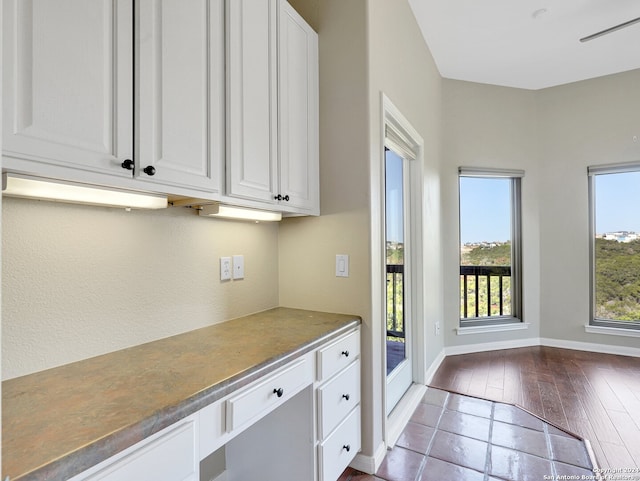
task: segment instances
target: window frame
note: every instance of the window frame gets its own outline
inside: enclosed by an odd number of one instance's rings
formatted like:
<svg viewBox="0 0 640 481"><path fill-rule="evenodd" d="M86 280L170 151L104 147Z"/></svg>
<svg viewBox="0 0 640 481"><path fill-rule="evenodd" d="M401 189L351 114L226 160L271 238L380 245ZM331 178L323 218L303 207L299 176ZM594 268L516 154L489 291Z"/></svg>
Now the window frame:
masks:
<svg viewBox="0 0 640 481"><path fill-rule="evenodd" d="M632 331L640 331L640 320L628 321L596 318L596 268L595 251L596 229L596 216L595 179L597 175L617 174L628 173L640 173L640 162L632 162L628 163L608 164L591 166L587 167L588 183L589 227L589 326L594 327L621 329Z"/></svg>
<svg viewBox="0 0 640 481"><path fill-rule="evenodd" d="M460 275L461 259L460 255L461 237L461 223L460 198L461 194L460 183L460 177L468 177L492 179L510 179L511 247L511 315L473 317L463 318L459 316L459 324L460 328L495 326L510 324L523 323L522 274L522 179L525 175L523 170L468 167L458 167L458 254L459 258L458 265L458 293L460 293ZM458 306L462 300L459 298Z"/></svg>

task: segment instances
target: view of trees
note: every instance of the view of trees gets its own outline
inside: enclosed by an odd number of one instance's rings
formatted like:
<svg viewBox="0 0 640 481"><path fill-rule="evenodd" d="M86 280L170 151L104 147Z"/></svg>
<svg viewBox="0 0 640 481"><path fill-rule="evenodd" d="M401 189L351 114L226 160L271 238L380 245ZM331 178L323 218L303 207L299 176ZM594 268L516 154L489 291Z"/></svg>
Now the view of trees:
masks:
<svg viewBox="0 0 640 481"><path fill-rule="evenodd" d="M596 295L595 304L595 317L601 319L632 321L640 320L640 240L622 243L615 240L608 240L597 238L595 244Z"/></svg>
<svg viewBox="0 0 640 481"><path fill-rule="evenodd" d="M478 317L500 316L500 298L502 294L502 315L511 315L511 277L502 277L502 287L500 283L500 276L490 276L479 276L477 286L475 276L467 276L466 290L467 306L467 318L475 317L476 303L478 303ZM470 246L463 246L461 253L461 266L511 266L511 242L499 243L483 243ZM464 304L465 300L465 287L464 276L460 275L460 317L465 318ZM486 288L489 282L490 289Z"/></svg>
<svg viewBox="0 0 640 481"><path fill-rule="evenodd" d="M386 283L386 289L387 293L386 300L386 322L388 331L404 332L404 328L404 269L404 244L396 242L387 242L386 249L386 262L387 266ZM404 338L389 335L388 339L401 342L404 342Z"/></svg>
<svg viewBox="0 0 640 481"><path fill-rule="evenodd" d="M595 281L596 285L595 318L609 320L636 321L640 320L640 239L627 242L597 238L595 242ZM476 287L474 277L470 276L467 283L468 317L475 317L475 304L478 297L478 309L480 317L491 315L499 315L499 284L497 276L491 276L491 292L487 296L487 276L481 276ZM511 247L509 243L487 243L471 246L464 246L461 252L461 266L510 266L510 251ZM510 278L503 278L503 304L508 310L510 307ZM461 275L460 284L460 314L464 318L464 283ZM491 311L487 310L490 303ZM503 314L509 315L508 311Z"/></svg>

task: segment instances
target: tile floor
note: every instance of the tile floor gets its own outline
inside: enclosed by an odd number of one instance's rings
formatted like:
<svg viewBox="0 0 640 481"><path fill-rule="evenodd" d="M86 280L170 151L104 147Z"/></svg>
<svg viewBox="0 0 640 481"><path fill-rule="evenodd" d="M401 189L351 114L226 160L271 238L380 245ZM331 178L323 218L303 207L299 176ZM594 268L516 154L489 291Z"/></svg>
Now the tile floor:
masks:
<svg viewBox="0 0 640 481"><path fill-rule="evenodd" d="M432 388L429 388L397 442L395 447L389 451L375 476L347 469L337 481L451 481L458 480L481 481L541 481L545 479L593 479L592 462L585 444L582 440L562 431L519 408L511 405L488 401Z"/></svg>

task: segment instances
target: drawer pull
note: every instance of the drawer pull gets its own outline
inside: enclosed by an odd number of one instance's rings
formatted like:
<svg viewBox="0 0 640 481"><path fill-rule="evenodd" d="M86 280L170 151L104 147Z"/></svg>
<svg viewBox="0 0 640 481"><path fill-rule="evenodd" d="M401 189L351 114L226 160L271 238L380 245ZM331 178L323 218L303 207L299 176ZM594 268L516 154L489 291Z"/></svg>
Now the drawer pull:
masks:
<svg viewBox="0 0 640 481"><path fill-rule="evenodd" d="M351 448L350 449L350 445L346 444L348 445L343 445L343 449L347 451L348 452L349 452Z"/></svg>
<svg viewBox="0 0 640 481"><path fill-rule="evenodd" d="M343 394L342 397L343 398L347 401L349 401L350 397L350 395L348 394Z"/></svg>
<svg viewBox="0 0 640 481"><path fill-rule="evenodd" d="M278 398L282 397L282 396L284 392L283 388L274 389L276 388L274 388L273 393L276 394Z"/></svg>
<svg viewBox="0 0 640 481"><path fill-rule="evenodd" d="M346 357L349 357L349 352L347 349L346 351L342 351L342 353L340 353Z"/></svg>

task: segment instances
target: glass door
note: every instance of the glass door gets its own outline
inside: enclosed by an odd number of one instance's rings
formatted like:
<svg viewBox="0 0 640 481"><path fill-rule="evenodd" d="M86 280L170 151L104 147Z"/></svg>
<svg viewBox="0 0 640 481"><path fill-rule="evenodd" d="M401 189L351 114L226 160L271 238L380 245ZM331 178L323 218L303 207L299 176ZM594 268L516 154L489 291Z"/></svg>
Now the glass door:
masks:
<svg viewBox="0 0 640 481"><path fill-rule="evenodd" d="M408 174L406 166L407 161L392 150L385 148L385 247L386 269L386 339L387 415L391 412L403 395L412 384L411 347L410 339L411 311L408 297L410 274L407 261L410 257L407 229L407 225L409 203L407 198Z"/></svg>

